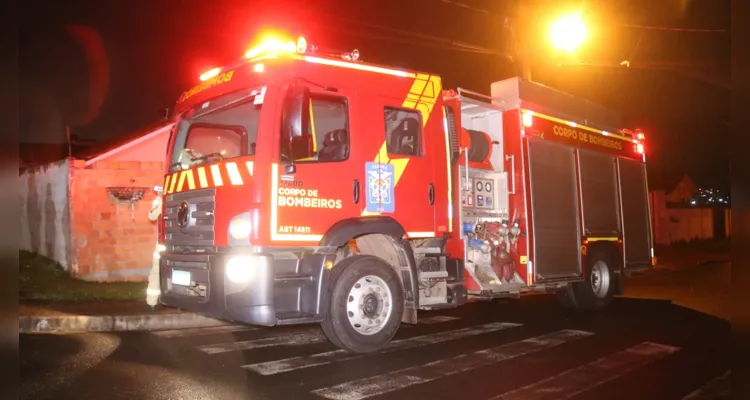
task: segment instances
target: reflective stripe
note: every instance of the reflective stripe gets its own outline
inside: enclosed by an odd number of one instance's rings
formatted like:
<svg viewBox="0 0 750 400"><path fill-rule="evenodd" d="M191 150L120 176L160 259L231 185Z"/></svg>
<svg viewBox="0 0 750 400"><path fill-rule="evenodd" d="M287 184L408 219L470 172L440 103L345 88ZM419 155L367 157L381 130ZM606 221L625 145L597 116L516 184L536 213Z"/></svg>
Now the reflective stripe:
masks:
<svg viewBox="0 0 750 400"><path fill-rule="evenodd" d="M254 162L252 161L246 161L246 165L248 172L251 177L254 175Z"/></svg>
<svg viewBox="0 0 750 400"><path fill-rule="evenodd" d="M169 193L173 193L174 192L177 181L177 175L180 173L173 173L171 177L171 183L169 189Z"/></svg>
<svg viewBox="0 0 750 400"><path fill-rule="evenodd" d="M176 191L179 192L181 192L183 188L183 187L188 171L182 171L180 174L179 181L177 185Z"/></svg>
<svg viewBox="0 0 750 400"><path fill-rule="evenodd" d="M426 238L435 237L435 233L433 232L406 232L407 236L410 238Z"/></svg>
<svg viewBox="0 0 750 400"><path fill-rule="evenodd" d="M218 187L223 185L223 181L221 176L221 172L218 165L215 164L210 166L212 178L213 183L215 187Z"/></svg>
<svg viewBox="0 0 750 400"><path fill-rule="evenodd" d="M208 187L208 182L205 167L199 167L198 170L199 183L201 188L205 188Z"/></svg>
<svg viewBox="0 0 750 400"><path fill-rule="evenodd" d="M235 162L230 162L226 164L226 168L230 179L231 184L235 186L244 184L237 166Z"/></svg>
<svg viewBox="0 0 750 400"><path fill-rule="evenodd" d="M404 77L415 77L414 73L403 71L380 67L370 65L353 63L310 56L304 56L302 60L309 62L314 63L360 70Z"/></svg>
<svg viewBox="0 0 750 400"><path fill-rule="evenodd" d="M164 182L163 190L166 192L168 192L169 188L169 186L171 175L167 175Z"/></svg>
<svg viewBox="0 0 750 400"><path fill-rule="evenodd" d="M187 178L188 190L195 190L196 186L195 187L194 172L191 170L185 171L185 173Z"/></svg>
<svg viewBox="0 0 750 400"><path fill-rule="evenodd" d="M448 209L447 211L448 215L448 232L452 232L452 226L453 222L452 213L452 199L451 195L452 191L452 174L450 158L451 158L451 153L449 133L448 128L447 117L445 113L445 109L443 107L443 124L445 140L446 163L447 173L447 187Z"/></svg>

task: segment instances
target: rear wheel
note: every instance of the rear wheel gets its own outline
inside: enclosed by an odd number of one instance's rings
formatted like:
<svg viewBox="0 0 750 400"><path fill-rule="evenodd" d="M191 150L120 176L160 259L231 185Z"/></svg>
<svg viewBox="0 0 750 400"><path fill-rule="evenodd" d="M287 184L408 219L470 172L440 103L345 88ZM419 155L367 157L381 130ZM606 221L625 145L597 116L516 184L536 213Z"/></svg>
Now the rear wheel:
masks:
<svg viewBox="0 0 750 400"><path fill-rule="evenodd" d="M612 300L616 289L615 265L612 261L611 253L604 250L597 250L590 253L587 258L588 263L586 273L586 279L582 282L576 282L571 284L571 286L558 290L557 295L558 299L564 307L586 310L599 310L607 307Z"/></svg>
<svg viewBox="0 0 750 400"><path fill-rule="evenodd" d="M370 256L354 256L345 259L335 266L331 278L331 284L328 313L321 325L327 338L335 345L348 351L356 353L369 353L378 351L392 339L399 327L403 312L403 289L398 275L388 264L378 257Z"/></svg>

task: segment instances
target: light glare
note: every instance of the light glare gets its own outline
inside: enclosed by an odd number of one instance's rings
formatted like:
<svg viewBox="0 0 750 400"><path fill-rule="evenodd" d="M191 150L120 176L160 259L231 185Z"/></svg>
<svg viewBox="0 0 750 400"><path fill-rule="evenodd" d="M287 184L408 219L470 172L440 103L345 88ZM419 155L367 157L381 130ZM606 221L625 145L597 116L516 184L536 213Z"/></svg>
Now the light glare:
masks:
<svg viewBox="0 0 750 400"><path fill-rule="evenodd" d="M587 31L585 23L579 14L572 14L563 17L553 23L550 32L550 38L554 47L559 50L569 52L576 50L583 44L587 36Z"/></svg>

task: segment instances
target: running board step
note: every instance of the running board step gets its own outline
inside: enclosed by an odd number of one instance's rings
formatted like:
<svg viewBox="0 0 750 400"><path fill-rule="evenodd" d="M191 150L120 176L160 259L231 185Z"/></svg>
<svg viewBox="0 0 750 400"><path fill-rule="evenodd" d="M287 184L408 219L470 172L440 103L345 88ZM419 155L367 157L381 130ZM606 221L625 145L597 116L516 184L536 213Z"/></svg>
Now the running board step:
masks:
<svg viewBox="0 0 750 400"><path fill-rule="evenodd" d="M277 313L277 325L286 325L321 322L322 318L317 317L314 315L301 312L291 311L285 312Z"/></svg>
<svg viewBox="0 0 750 400"><path fill-rule="evenodd" d="M315 279L312 275L296 274L281 274L277 275L274 275L274 284L280 286L287 287L301 288L315 283Z"/></svg>

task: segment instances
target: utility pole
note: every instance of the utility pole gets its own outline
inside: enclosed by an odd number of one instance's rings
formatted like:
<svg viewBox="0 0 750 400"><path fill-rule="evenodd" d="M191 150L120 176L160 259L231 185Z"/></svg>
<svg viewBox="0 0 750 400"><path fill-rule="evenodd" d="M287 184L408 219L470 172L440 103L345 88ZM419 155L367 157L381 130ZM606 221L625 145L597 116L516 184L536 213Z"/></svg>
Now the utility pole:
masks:
<svg viewBox="0 0 750 400"><path fill-rule="evenodd" d="M528 7L524 6L524 0L517 0L512 2L511 11L512 18L505 17L503 27L509 36L510 46L510 52L513 57L520 75L523 80L531 82L532 80L530 59L531 53L526 39L524 30Z"/></svg>
<svg viewBox="0 0 750 400"><path fill-rule="evenodd" d="M70 126L68 125L66 125L66 135L68 147L68 158L72 158L72 143L70 131Z"/></svg>

